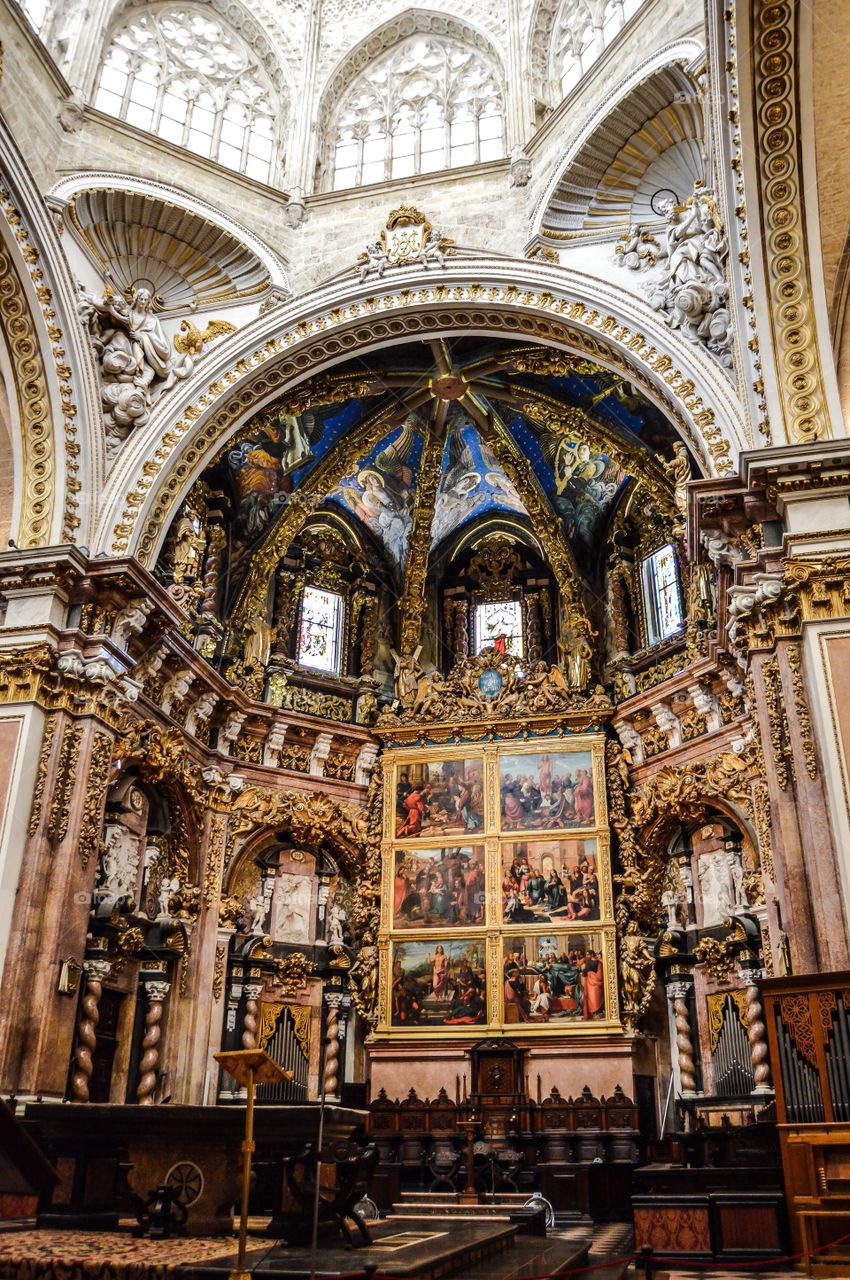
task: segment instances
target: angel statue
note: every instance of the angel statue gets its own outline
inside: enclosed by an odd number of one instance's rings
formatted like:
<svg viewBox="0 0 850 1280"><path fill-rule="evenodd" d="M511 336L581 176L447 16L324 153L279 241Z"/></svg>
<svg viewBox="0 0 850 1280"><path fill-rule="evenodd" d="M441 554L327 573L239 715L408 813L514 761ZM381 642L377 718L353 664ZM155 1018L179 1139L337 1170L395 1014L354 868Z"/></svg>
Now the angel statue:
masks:
<svg viewBox="0 0 850 1280"><path fill-rule="evenodd" d="M663 466L666 473L674 484L674 505L676 510L683 523L687 517L687 484L691 477L691 468L687 450L681 442L677 441L673 443L674 458L669 460L663 459Z"/></svg>
<svg viewBox="0 0 850 1280"><path fill-rule="evenodd" d="M400 655L394 649L390 651L395 663L394 675L396 696L404 707L412 706L419 684L420 677L423 673L418 660L423 647L419 644L414 652Z"/></svg>

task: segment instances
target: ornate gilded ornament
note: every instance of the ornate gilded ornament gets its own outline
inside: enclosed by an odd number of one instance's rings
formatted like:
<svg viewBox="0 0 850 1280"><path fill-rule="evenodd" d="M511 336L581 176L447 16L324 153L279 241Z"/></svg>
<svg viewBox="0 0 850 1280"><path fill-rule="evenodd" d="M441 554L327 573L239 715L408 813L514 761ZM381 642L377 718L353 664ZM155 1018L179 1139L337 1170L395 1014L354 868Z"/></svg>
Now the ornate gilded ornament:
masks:
<svg viewBox="0 0 850 1280"><path fill-rule="evenodd" d="M403 205L391 212L378 240L367 245L355 262L362 281L373 275L382 278L387 268L410 265L417 263L427 268L430 264L444 265L446 255L454 254L453 241L434 228L423 213L409 205Z"/></svg>
<svg viewBox="0 0 850 1280"><path fill-rule="evenodd" d="M293 995L303 987L311 976L315 973L316 964L299 951L289 952L285 957L273 961L275 985L282 988L284 994L288 996Z"/></svg>
<svg viewBox="0 0 850 1280"><path fill-rule="evenodd" d="M734 955L726 942L722 942L712 937L705 937L700 940L694 952L697 963L703 966L711 977L718 982L728 982L734 970Z"/></svg>
<svg viewBox="0 0 850 1280"><path fill-rule="evenodd" d="M45 720L34 789L32 805L28 827L28 833L31 837L36 833L41 816L44 790L46 779L48 763L52 747L56 722L56 716L48 716Z"/></svg>
<svg viewBox="0 0 850 1280"><path fill-rule="evenodd" d="M56 780L52 793L48 815L47 834L52 841L59 842L64 838L68 828L70 806L76 786L76 765L81 743L82 728L74 722L65 726L57 759Z"/></svg>
<svg viewBox="0 0 850 1280"><path fill-rule="evenodd" d="M487 648L476 657L463 659L444 677L438 672L413 674L411 690L404 687L400 710L384 709L375 728L379 736L393 738L400 728L422 724L479 722L483 724L514 720L527 721L538 717L573 724L604 721L614 708L601 687L586 697L570 686L560 667L540 661L530 670L523 660Z"/></svg>
<svg viewBox="0 0 850 1280"><path fill-rule="evenodd" d="M90 859L97 856L100 845L104 803L113 754L113 740L109 735L98 732L94 735L86 783L86 796L79 826L78 841L78 850L83 870L87 867Z"/></svg>
<svg viewBox="0 0 850 1280"><path fill-rule="evenodd" d="M753 61L755 153L758 172L759 223L762 233L777 378L787 439L806 442L828 437L831 433L819 350L812 278L805 228L807 222L802 187L804 132L800 117L800 11L790 0L777 0L767 5L753 0L749 6L750 32L747 42Z"/></svg>

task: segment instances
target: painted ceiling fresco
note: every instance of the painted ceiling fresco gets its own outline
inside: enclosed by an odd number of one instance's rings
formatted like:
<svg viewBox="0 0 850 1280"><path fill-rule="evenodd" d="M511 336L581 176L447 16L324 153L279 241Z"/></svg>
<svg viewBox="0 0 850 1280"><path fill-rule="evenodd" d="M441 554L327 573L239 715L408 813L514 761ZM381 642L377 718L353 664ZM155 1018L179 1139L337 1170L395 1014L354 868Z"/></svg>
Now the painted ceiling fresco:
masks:
<svg viewBox="0 0 850 1280"><path fill-rule="evenodd" d="M417 471L423 447L423 424L418 414L411 413L401 426L382 439L347 477L329 491L328 498L341 505L361 520L383 544L395 566L402 567L406 558L408 539L412 523Z"/></svg>
<svg viewBox="0 0 850 1280"><path fill-rule="evenodd" d="M621 378L581 359L562 376L515 372L505 357L481 355L471 337L455 344L450 354L446 344L416 344L402 349L389 365L371 367L375 390L358 399L316 407L298 416L267 408L226 447L204 477L209 489L224 496L231 512L231 570L235 581L245 560L262 541L291 496L346 437L372 415L399 402L393 426L342 476L314 495L318 505L337 509L359 524L385 552L388 566L401 575L406 561L425 437L432 428L445 436L440 477L429 530L432 552L471 522L498 517L530 524L523 498L483 437L481 428L498 422L503 441L499 455L526 459L574 551L589 564L601 549L610 519L629 482L626 473L602 451L547 428L520 410L530 400L529 388L553 401L581 409L605 430L656 455L669 454L673 431L661 412ZM457 377L455 392L439 385Z"/></svg>

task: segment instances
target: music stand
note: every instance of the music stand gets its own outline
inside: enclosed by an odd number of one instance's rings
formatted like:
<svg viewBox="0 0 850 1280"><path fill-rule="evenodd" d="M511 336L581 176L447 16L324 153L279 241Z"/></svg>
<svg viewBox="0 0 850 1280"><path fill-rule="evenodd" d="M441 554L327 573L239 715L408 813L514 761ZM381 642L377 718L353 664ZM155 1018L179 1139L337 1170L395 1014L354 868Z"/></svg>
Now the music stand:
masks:
<svg viewBox="0 0 850 1280"><path fill-rule="evenodd" d="M236 1080L240 1087L245 1087L247 1091L245 1134L242 1145L243 1161L240 1217L237 1265L229 1274L228 1280L250 1280L250 1272L245 1269L248 1209L252 1155L254 1149L253 1132L254 1093L256 1084L271 1084L293 1080L293 1072L284 1069L263 1050L257 1049L223 1051L212 1055L222 1068Z"/></svg>

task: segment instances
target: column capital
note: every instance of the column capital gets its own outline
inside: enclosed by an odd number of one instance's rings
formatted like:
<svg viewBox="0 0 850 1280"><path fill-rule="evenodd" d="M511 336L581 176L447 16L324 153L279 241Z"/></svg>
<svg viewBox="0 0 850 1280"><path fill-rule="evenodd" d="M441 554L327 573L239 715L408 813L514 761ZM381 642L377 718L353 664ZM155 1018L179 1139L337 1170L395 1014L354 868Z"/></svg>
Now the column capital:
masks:
<svg viewBox="0 0 850 1280"><path fill-rule="evenodd" d="M171 983L160 980L143 980L142 987L149 1002L161 1002L165 1000L171 988Z"/></svg>

